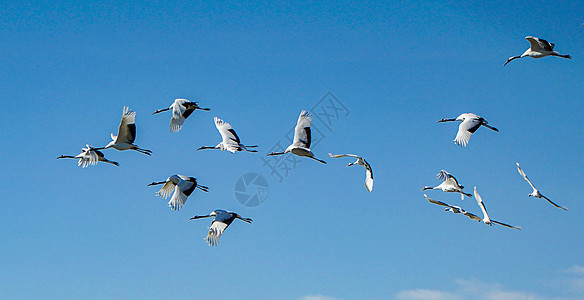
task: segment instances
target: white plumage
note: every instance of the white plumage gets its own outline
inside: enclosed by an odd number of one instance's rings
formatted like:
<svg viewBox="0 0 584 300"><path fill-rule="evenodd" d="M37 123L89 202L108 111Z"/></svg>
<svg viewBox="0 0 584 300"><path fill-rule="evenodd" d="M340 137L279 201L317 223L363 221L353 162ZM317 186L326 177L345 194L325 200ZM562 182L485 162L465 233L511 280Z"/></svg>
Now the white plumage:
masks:
<svg viewBox="0 0 584 300"><path fill-rule="evenodd" d="M152 115L172 109L172 115L170 124L169 128L171 132L176 132L180 131L185 121L196 109L208 111L211 109L207 108L202 108L198 106L197 102L190 101L186 99L179 98L174 101L172 105L168 108L156 110Z"/></svg>
<svg viewBox="0 0 584 300"><path fill-rule="evenodd" d="M336 158L345 157L349 157L358 158L355 162L348 164L347 167L357 164L365 167L366 171L365 186L368 192L371 192L373 188L373 174L372 169L369 163L363 158L354 154L344 154L334 155L330 153L329 152L329 157Z"/></svg>
<svg viewBox="0 0 584 300"><path fill-rule="evenodd" d="M123 115L120 123L117 136L112 133L111 134L112 141L106 146L102 148L97 148L97 150L112 148L120 151L129 150L134 150L140 152L144 154L151 155L151 151L146 149L142 149L137 146L133 144L135 140L136 136L135 116L136 114L135 112L129 109L129 107L124 107L123 111Z"/></svg>
<svg viewBox="0 0 584 300"><path fill-rule="evenodd" d="M504 62L504 66L514 59L526 57L539 58L550 56L555 56L569 59L572 57L569 55L564 55L560 54L556 51L553 50L555 44L549 42L543 39L531 36L524 37L530 44L530 48L525 51L522 55L509 57L505 63Z"/></svg>
<svg viewBox="0 0 584 300"><path fill-rule="evenodd" d="M210 246L216 246L218 243L220 238L225 230L235 219L239 219L250 224L253 220L249 218L243 218L239 215L237 213L225 211L225 210L218 209L208 214L210 215L192 217L191 220L203 218L214 217L216 218L212 222L207 235L205 239Z"/></svg>
<svg viewBox="0 0 584 300"><path fill-rule="evenodd" d="M291 145L286 148L284 152L270 152L267 156L282 155L290 152L291 153L298 156L311 158L324 164L326 164L326 162L322 160L315 158L310 148L311 142L311 129L310 129L312 118L310 114L306 110L302 110L298 119L294 132L295 132L293 142Z"/></svg>
<svg viewBox="0 0 584 300"><path fill-rule="evenodd" d="M108 160L105 158L102 152L86 144L86 148L82 148L82 153L75 156L62 155L56 158L58 159L67 158L78 159L78 166L85 168L91 165L96 165L99 161L119 166L118 162Z"/></svg>
<svg viewBox="0 0 584 300"><path fill-rule="evenodd" d="M527 196L532 196L536 198L542 198L549 202L551 204L556 207L567 211L567 208L558 205L542 194L539 191L532 183L526 175L524 171L520 168L519 163L516 163L517 169L519 173L529 184L532 187L533 191Z"/></svg>
<svg viewBox="0 0 584 300"><path fill-rule="evenodd" d="M489 125L487 121L483 118L473 113L463 113L455 119L450 119L444 118L437 122L461 121L457 134L454 140L455 144L459 145L462 147L466 147L472 134L481 126L484 126L494 131L498 132L498 129Z"/></svg>
<svg viewBox="0 0 584 300"><path fill-rule="evenodd" d="M461 200L464 200L464 196L471 197L473 195L463 192L464 186L460 185L455 177L449 173L444 170L442 170L437 174L437 178L443 181L440 185L434 187L426 186L421 190L429 190L427 189L441 190L445 192L455 192L461 194Z"/></svg>
<svg viewBox="0 0 584 300"><path fill-rule="evenodd" d="M196 178L192 177L188 177L180 174L176 174L169 177L164 181L160 182L153 182L147 186L159 185L163 184L162 188L155 195L164 199L168 198L172 194L170 201L168 203L171 209L176 210L180 210L183 206L188 198L197 187L204 192L208 192L208 187L204 186L198 184Z"/></svg>
<svg viewBox="0 0 584 300"><path fill-rule="evenodd" d="M447 207L444 211L449 211L456 214L460 213L460 214L464 215L473 220L484 223L488 225L492 226L493 223L510 228L514 229L521 230L522 227L514 226L493 220L491 220L487 213L486 209L483 203L482 199L476 190L476 186L474 190L475 198L480 208L483 213L483 218L480 217L465 210L458 206L454 206L440 201L429 198L424 193L424 197L431 203Z"/></svg>
<svg viewBox="0 0 584 300"><path fill-rule="evenodd" d="M241 143L240 139L235 131L230 124L217 117L214 117L214 120L216 127L220 133L222 140L217 146L213 147L207 146L203 146L196 150L209 149L216 149L233 153L244 150L248 152L257 152L257 150L249 150L246 148L254 148L258 145L246 146Z"/></svg>

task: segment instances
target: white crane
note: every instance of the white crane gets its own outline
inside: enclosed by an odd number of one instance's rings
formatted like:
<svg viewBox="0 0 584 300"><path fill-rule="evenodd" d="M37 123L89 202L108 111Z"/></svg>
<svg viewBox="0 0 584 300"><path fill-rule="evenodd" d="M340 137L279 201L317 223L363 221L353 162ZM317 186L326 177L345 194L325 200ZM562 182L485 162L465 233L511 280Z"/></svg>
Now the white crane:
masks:
<svg viewBox="0 0 584 300"><path fill-rule="evenodd" d="M164 184L160 190L155 194L164 199L168 198L174 190L174 193L168 203L172 210L180 210L186 201L188 196L190 196L195 189L197 188L205 192L208 192L208 187L204 186L198 184L196 178L184 176L179 174L176 174L169 177L164 181L160 182L153 182L148 185L149 186Z"/></svg>
<svg viewBox="0 0 584 300"><path fill-rule="evenodd" d="M437 190L441 190L445 192L455 192L461 194L461 200L464 200L464 196L471 197L473 195L463 192L464 186L460 185L455 177L449 173L444 170L442 170L437 174L437 178L443 181L442 183L437 186L433 187L429 186L425 186L422 191L430 189Z"/></svg>
<svg viewBox="0 0 584 300"><path fill-rule="evenodd" d="M188 117L197 109L201 110L210 111L210 108L202 108L198 106L197 102L190 101L186 99L180 99L176 99L169 108L161 109L156 110L152 115L172 109L172 115L170 125L169 127L171 132L177 132L181 130L183 124Z"/></svg>
<svg viewBox="0 0 584 300"><path fill-rule="evenodd" d="M118 162L108 160L105 158L102 152L88 145L85 146L88 148L82 148L82 153L75 156L63 155L57 157L57 159L68 158L74 159L78 159L78 166L85 168L91 165L96 165L98 161L99 161L115 165L115 166L119 166Z"/></svg>
<svg viewBox="0 0 584 300"><path fill-rule="evenodd" d="M498 129L494 127L488 125L488 122L483 118L473 113L463 113L455 119L451 119L443 118L437 122L461 121L457 134L454 140L455 144L459 145L462 147L466 147L472 134L482 125L494 131L498 132Z"/></svg>
<svg viewBox="0 0 584 300"><path fill-rule="evenodd" d="M509 57L505 63L504 66L514 59L526 57L539 58L550 56L555 56L569 59L572 57L569 55L564 55L560 54L556 51L553 50L555 44L549 42L543 39L538 38L536 37L528 36L524 38L530 43L530 48L525 51L522 55Z"/></svg>
<svg viewBox="0 0 584 300"><path fill-rule="evenodd" d="M540 193L538 189L535 188L535 187L526 175L524 171L520 168L519 163L516 163L519 174L527 181L532 188L534 190L527 196L532 196L536 198L542 198L548 201L548 202L556 207L564 210L567 211L567 208L560 206L553 202L545 196Z"/></svg>
<svg viewBox="0 0 584 300"><path fill-rule="evenodd" d="M202 218L215 217L210 226L209 231L205 239L208 242L209 246L216 246L218 243L220 238L224 231L235 219L239 219L250 224L253 220L249 218L243 218L239 215L237 213L225 211L225 210L218 209L205 216L193 216L190 220L198 219Z"/></svg>
<svg viewBox="0 0 584 300"><path fill-rule="evenodd" d="M106 146L102 148L95 148L98 150L113 148L120 151L129 150L134 150L147 155L151 155L151 151L146 149L142 149L137 146L133 144L135 140L136 136L135 115L136 113L128 108L129 107L124 107L123 111L123 115L120 123L117 136L112 133L111 134L112 141Z"/></svg>
<svg viewBox="0 0 584 300"><path fill-rule="evenodd" d="M358 159L354 162L348 164L347 167L357 164L365 167L366 171L365 186L368 192L371 192L373 188L373 174L372 169L369 163L363 158L353 154L344 154L334 155L330 153L329 152L329 157L333 158L348 157L352 157Z"/></svg>
<svg viewBox="0 0 584 300"><path fill-rule="evenodd" d="M217 117L214 117L214 121L217 128L221 135L222 141L217 146L213 147L207 146L203 146L196 150L209 149L216 149L224 151L228 151L234 153L238 151L257 152L257 150L249 150L246 148L254 148L258 145L246 146L241 143L239 138L235 131L230 124Z"/></svg>
<svg viewBox="0 0 584 300"><path fill-rule="evenodd" d="M463 209L458 206L453 206L443 202L429 198L424 193L424 197L431 203L447 207L444 211L449 211L456 214L460 213L475 221L482 222L490 226L494 223L503 226L514 229L521 230L522 227L514 226L493 220L490 219L482 202L482 200L476 191L476 186L475 189L475 197L483 213L484 218L482 218Z"/></svg>
<svg viewBox="0 0 584 300"><path fill-rule="evenodd" d="M310 129L312 118L310 114L306 110L302 110L298 119L297 124L295 127L295 132L293 142L291 145L286 148L284 152L270 152L267 156L282 155L290 152L291 153L298 156L308 157L324 164L326 164L326 162L322 160L315 158L314 155L310 149L311 139L311 129Z"/></svg>

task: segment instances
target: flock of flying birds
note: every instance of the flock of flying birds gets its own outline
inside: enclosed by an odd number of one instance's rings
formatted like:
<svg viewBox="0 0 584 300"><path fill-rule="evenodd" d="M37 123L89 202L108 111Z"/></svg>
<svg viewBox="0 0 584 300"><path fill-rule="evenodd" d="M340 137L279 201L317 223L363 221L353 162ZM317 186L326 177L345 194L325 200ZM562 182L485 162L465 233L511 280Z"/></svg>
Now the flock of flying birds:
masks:
<svg viewBox="0 0 584 300"><path fill-rule="evenodd" d="M81 153L75 156L61 155L56 159L69 158L78 160L78 165L84 168L102 162L120 166L117 162L108 160L100 150L113 148L120 151L133 150L150 156L152 151L140 148L134 144L136 137L135 112L124 106L122 117L117 135L111 134L112 141L105 146L98 148L87 145L83 148ZM170 197L168 204L173 211L181 209L190 195L197 189L208 193L208 187L198 184L197 178L176 174L161 182L152 182L147 186L162 185L156 196L166 199ZM295 126L293 142L282 152L270 152L267 156L283 155L289 153L297 156L310 158L324 164L325 161L315 157L310 148L311 142L311 127L312 117L307 111L302 110ZM215 116L214 121L222 139L216 146L202 146L196 150L212 149L226 151L233 153L242 151L257 152L257 145L244 145L230 124ZM236 219L251 223L252 219L242 217L236 213L218 209L207 215L201 216L194 216L191 220L203 218L214 217L205 240L211 246L216 246L225 229ZM466 147L472 134L482 126L498 132L497 128L490 126L485 119L473 113L464 113L454 119L443 119L437 122L461 121L454 143L462 147ZM173 110L169 128L172 133L180 131L186 119L196 110L210 111L210 108L202 108L195 102L184 99L175 99L172 105L167 108L156 110L153 115L166 111ZM483 214L482 218L459 207L436 200L424 196L429 202L446 207L445 211L462 214L472 219L489 225L496 224L516 229L522 228L490 219L482 199L475 186L473 194ZM547 56L556 56L570 59L570 55L562 55L553 50L554 44L535 37L529 36L525 38L530 42L530 48L520 56L515 56L508 58L504 65L515 59L526 57L539 58ZM435 187L425 186L422 190L429 189L460 193L462 199L473 195L463 192L463 186L459 184L455 177L442 169L437 176L443 182ZM355 158L355 162L349 163L347 167L357 164L365 167L365 186L367 191L371 192L373 188L373 172L371 166L363 157L353 154L342 154L334 155L329 152L329 157L334 158L348 157ZM529 183L533 190L529 195L538 198L543 198L556 207L566 210L543 195L535 187L517 163L518 172Z"/></svg>

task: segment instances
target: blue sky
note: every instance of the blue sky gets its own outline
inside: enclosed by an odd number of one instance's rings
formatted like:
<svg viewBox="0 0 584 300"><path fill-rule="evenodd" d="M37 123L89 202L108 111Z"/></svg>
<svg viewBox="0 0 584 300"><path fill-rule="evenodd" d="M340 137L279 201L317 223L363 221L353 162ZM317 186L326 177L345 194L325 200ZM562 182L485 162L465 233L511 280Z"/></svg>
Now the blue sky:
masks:
<svg viewBox="0 0 584 300"><path fill-rule="evenodd" d="M584 29L580 3L489 1L430 1L346 3L228 2L81 2L19 1L0 4L0 86L3 106L0 156L3 187L0 215L0 297L14 299L102 299L106 298L209 299L223 295L238 299L546 299L578 299L584 297L584 249L581 195L583 142L582 45ZM281 182L263 165L262 156L290 130L302 109L311 109L330 91L350 112L334 121L314 151L328 165L305 159ZM445 212L423 199L422 186L439 184L435 174L443 168L456 176L469 192L476 185L493 219L524 227L522 231L481 224ZM61 154L76 155L84 145L105 146L117 129L124 105L136 110L137 145L154 151L151 157L135 152L104 151L107 158L120 162L120 167L102 164L82 170L74 161L55 160ZM197 177L211 192L195 192L179 212L171 211L147 184L177 173ZM245 144L259 144L260 154L194 151L200 146L217 144L220 138L212 120L215 115L231 123ZM258 208L245 207L235 200L233 189L237 178L251 171L266 177L270 185L269 196ZM211 220L188 221L190 217L220 208L235 211L255 223L233 222L216 248L207 246L203 239ZM470 111L486 118L500 133L479 128L464 150L452 143L458 124L435 122L442 118L455 116ZM192 114L178 134L168 132L169 113L152 116L152 111L169 106L176 97L195 100L212 111ZM519 55L530 45L523 39L530 34L555 43L557 51L572 55L571 61L559 58L521 59L502 67L508 56ZM344 168L350 160L327 158L327 153L360 153L372 164L376 182L372 194L365 192L362 167ZM518 161L540 191L570 211L557 210L541 199L527 198L531 189L515 170ZM460 200L459 196L428 190L428 196L480 213L474 199ZM321 121L314 120L314 127L323 128Z"/></svg>

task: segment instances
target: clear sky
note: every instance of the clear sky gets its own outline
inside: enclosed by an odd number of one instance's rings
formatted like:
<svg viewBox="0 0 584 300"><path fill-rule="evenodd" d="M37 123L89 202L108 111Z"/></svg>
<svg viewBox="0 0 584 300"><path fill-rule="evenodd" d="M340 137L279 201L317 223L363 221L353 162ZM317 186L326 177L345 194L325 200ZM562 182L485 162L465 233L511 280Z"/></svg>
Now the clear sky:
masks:
<svg viewBox="0 0 584 300"><path fill-rule="evenodd" d="M244 4L235 2L207 3L192 1L5 1L0 5L1 177L3 192L0 211L0 299L211 299L221 297L241 299L584 299L584 204L582 200L584 30L581 4L577 1L405 1L310 3L267 1ZM303 159L282 181L265 166L264 155L294 127L301 110L324 109L319 102L329 91L346 108L326 126L324 118L313 120L322 137L312 150L329 164ZM523 227L522 231L482 224L447 212L423 199L422 186L439 184L435 176L442 168L453 173L469 193L476 185L493 219ZM104 150L106 157L120 163L119 168L102 163L82 170L73 160L55 160L61 154L77 155L85 144L104 147L117 130L124 105L136 111L137 145L154 151L151 157L132 151ZM173 212L148 184L178 173L195 177L211 191L192 193L182 210ZM260 153L196 152L201 145L216 145L220 138L212 120L215 115L231 123L245 144L258 144ZM255 220L252 224L236 221L226 230L217 247L209 247L203 240L211 220L187 220L221 207ZM247 172L258 173L269 182L269 197L258 207L245 207L234 196L235 181ZM465 112L475 112L501 131L477 130L464 150L453 144L458 123L435 123L442 118L454 118ZM196 100L211 112L196 111L177 134L169 132L170 113L150 115L157 109L169 106L176 97ZM524 38L531 34L556 44L556 50L573 58L517 59L503 68L506 58L521 54L530 46ZM365 189L363 167L344 167L351 159L330 159L326 153L359 153L372 164L376 181L371 195ZM526 195L532 190L516 171L516 161L544 194L570 210L566 212ZM429 196L481 214L473 198L461 201L459 195L427 190Z"/></svg>

